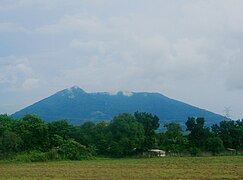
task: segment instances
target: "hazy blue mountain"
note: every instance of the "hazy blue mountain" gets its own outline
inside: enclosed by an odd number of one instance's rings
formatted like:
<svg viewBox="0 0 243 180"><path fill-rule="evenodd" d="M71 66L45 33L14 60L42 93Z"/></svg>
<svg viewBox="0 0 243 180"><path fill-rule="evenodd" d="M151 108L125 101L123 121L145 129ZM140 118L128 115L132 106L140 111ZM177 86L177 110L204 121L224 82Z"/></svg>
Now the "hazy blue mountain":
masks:
<svg viewBox="0 0 243 180"><path fill-rule="evenodd" d="M116 94L111 94L103 92L93 93L88 93L76 86L60 91L53 95L23 109L11 115L15 118L19 118L26 114L37 114L46 121L66 119L73 124L80 124L87 120L97 121L104 120L111 120L114 116L124 112L133 113L137 111L142 112L148 112L158 116L160 119L161 123L172 122L176 122L182 124L184 124L188 117L205 117L206 121L206 124L210 125L225 119L225 117L190 105L176 100L171 99L159 93L149 93L145 92L137 93L129 93L119 92Z"/></svg>

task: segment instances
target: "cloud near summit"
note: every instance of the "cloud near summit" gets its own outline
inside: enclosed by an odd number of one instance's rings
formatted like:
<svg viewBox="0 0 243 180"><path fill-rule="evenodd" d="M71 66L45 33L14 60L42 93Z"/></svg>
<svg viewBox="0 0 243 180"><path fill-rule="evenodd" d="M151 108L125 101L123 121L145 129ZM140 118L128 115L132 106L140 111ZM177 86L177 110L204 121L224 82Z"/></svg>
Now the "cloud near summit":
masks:
<svg viewBox="0 0 243 180"><path fill-rule="evenodd" d="M222 114L225 106L232 106L236 117L243 116L239 107L242 106L243 75L241 69L243 65L243 15L242 10L243 4L241 0L230 1L226 0L196 0L176 1L156 0L152 2L147 0L122 1L114 0L72 0L48 1L12 0L10 4L6 1L0 2L0 30L1 44L4 48L0 53L1 61L5 63L1 67L0 86L6 92L13 87L23 87L35 87L36 91L30 99L35 100L45 97L51 93L76 84L89 91L157 91L190 103ZM14 57L14 59L27 59L23 66L32 71L28 74L20 69L9 70L8 67L16 67L16 61L7 57ZM15 75L18 70L17 80L13 80ZM44 87L46 93L42 92ZM8 112L16 111L12 109Z"/></svg>

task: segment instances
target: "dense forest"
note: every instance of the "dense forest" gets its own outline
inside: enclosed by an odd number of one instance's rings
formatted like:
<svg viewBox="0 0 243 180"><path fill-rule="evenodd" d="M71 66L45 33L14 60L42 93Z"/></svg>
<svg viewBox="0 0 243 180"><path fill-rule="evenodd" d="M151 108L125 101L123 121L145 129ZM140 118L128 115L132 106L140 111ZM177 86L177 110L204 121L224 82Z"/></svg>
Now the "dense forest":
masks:
<svg viewBox="0 0 243 180"><path fill-rule="evenodd" d="M227 150L233 153L242 152L243 148L243 120L234 121L230 120L221 121L219 124L215 124L210 127L205 127L205 118L197 118L189 117L185 123L186 129L184 132L181 125L176 123L170 123L164 124L165 131L157 131L160 126L158 117L149 113L143 112L135 112L134 114L124 113L115 117L110 121L95 122L88 121L78 126L73 125L64 120L54 121L47 123L36 115L28 115L16 120L7 114L0 115L0 159L11 159L19 161L39 161L67 159L72 160L77 160L99 156L110 157L142 156L143 153L151 149L163 149L167 154L174 155L190 155L197 156L206 153L214 155L227 152Z"/></svg>

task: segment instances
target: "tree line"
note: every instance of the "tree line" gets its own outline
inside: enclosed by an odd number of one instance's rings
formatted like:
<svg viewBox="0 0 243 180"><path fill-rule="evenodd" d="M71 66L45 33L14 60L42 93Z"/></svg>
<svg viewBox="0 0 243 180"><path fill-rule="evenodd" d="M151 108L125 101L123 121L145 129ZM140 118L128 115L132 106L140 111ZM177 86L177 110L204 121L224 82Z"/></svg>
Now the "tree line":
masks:
<svg viewBox="0 0 243 180"><path fill-rule="evenodd" d="M227 149L235 151L243 151L243 120L234 121L230 120L221 121L219 124L215 124L210 127L205 127L205 118L197 118L189 117L185 124L187 130L183 132L182 125L175 123L170 123L164 124L166 131L159 132L158 129L160 127L159 118L155 115L144 112L136 112L133 114L127 113L123 113L115 117L110 121L95 122L88 121L78 126L71 125L65 120L46 122L36 115L27 115L17 120L6 114L0 115L0 158L4 159L8 158L22 161L39 161L65 159L76 160L98 156L121 157L137 155L141 155L148 150L157 148L164 150L168 153L198 155L203 152L209 152L213 154L219 154Z"/></svg>

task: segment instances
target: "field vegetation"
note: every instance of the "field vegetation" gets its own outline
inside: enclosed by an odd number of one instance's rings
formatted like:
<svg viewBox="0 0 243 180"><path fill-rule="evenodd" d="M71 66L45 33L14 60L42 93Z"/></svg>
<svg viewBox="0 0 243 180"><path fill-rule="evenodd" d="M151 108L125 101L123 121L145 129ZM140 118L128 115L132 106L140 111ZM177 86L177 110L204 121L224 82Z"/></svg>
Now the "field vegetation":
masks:
<svg viewBox="0 0 243 180"><path fill-rule="evenodd" d="M61 161L49 162L27 163L0 162L0 179L243 179L243 156L211 156L209 157L174 157L152 158L140 158L132 159L134 158L110 159L101 159L77 161Z"/></svg>
<svg viewBox="0 0 243 180"><path fill-rule="evenodd" d="M211 127L205 127L205 118L198 118L190 117L185 123L187 133L183 130L181 125L172 122L164 124L165 131L160 131L156 130L161 127L158 116L143 112L135 112L134 114L124 113L115 117L110 121L104 121L96 123L89 121L77 126L70 124L64 120L47 122L35 115L28 115L16 120L7 115L0 115L0 159L4 159L13 160L21 162L34 162L54 160L75 160L92 159L99 156L116 158L127 157L137 157L152 149L161 149L166 151L167 155L192 156L200 156L204 154L218 155L230 151L229 153L238 154L242 152L243 148L243 120L236 121L228 120L222 121L218 124L215 124Z"/></svg>
<svg viewBox="0 0 243 180"><path fill-rule="evenodd" d="M46 122L35 115L28 115L16 120L7 115L0 115L0 179L243 179L243 156L241 156L243 148L243 120L236 121L228 120L223 121L210 127L206 127L204 118L189 118L185 123L187 133L182 128L180 124L172 123L163 124L165 131L157 131L160 126L158 116L143 112L137 112L133 114L123 113L113 118L110 122L106 121L96 123L88 121L78 126L71 125L65 120ZM167 157L157 157L149 158L144 156L150 149L161 149L166 151ZM229 153L231 156L224 156Z"/></svg>

